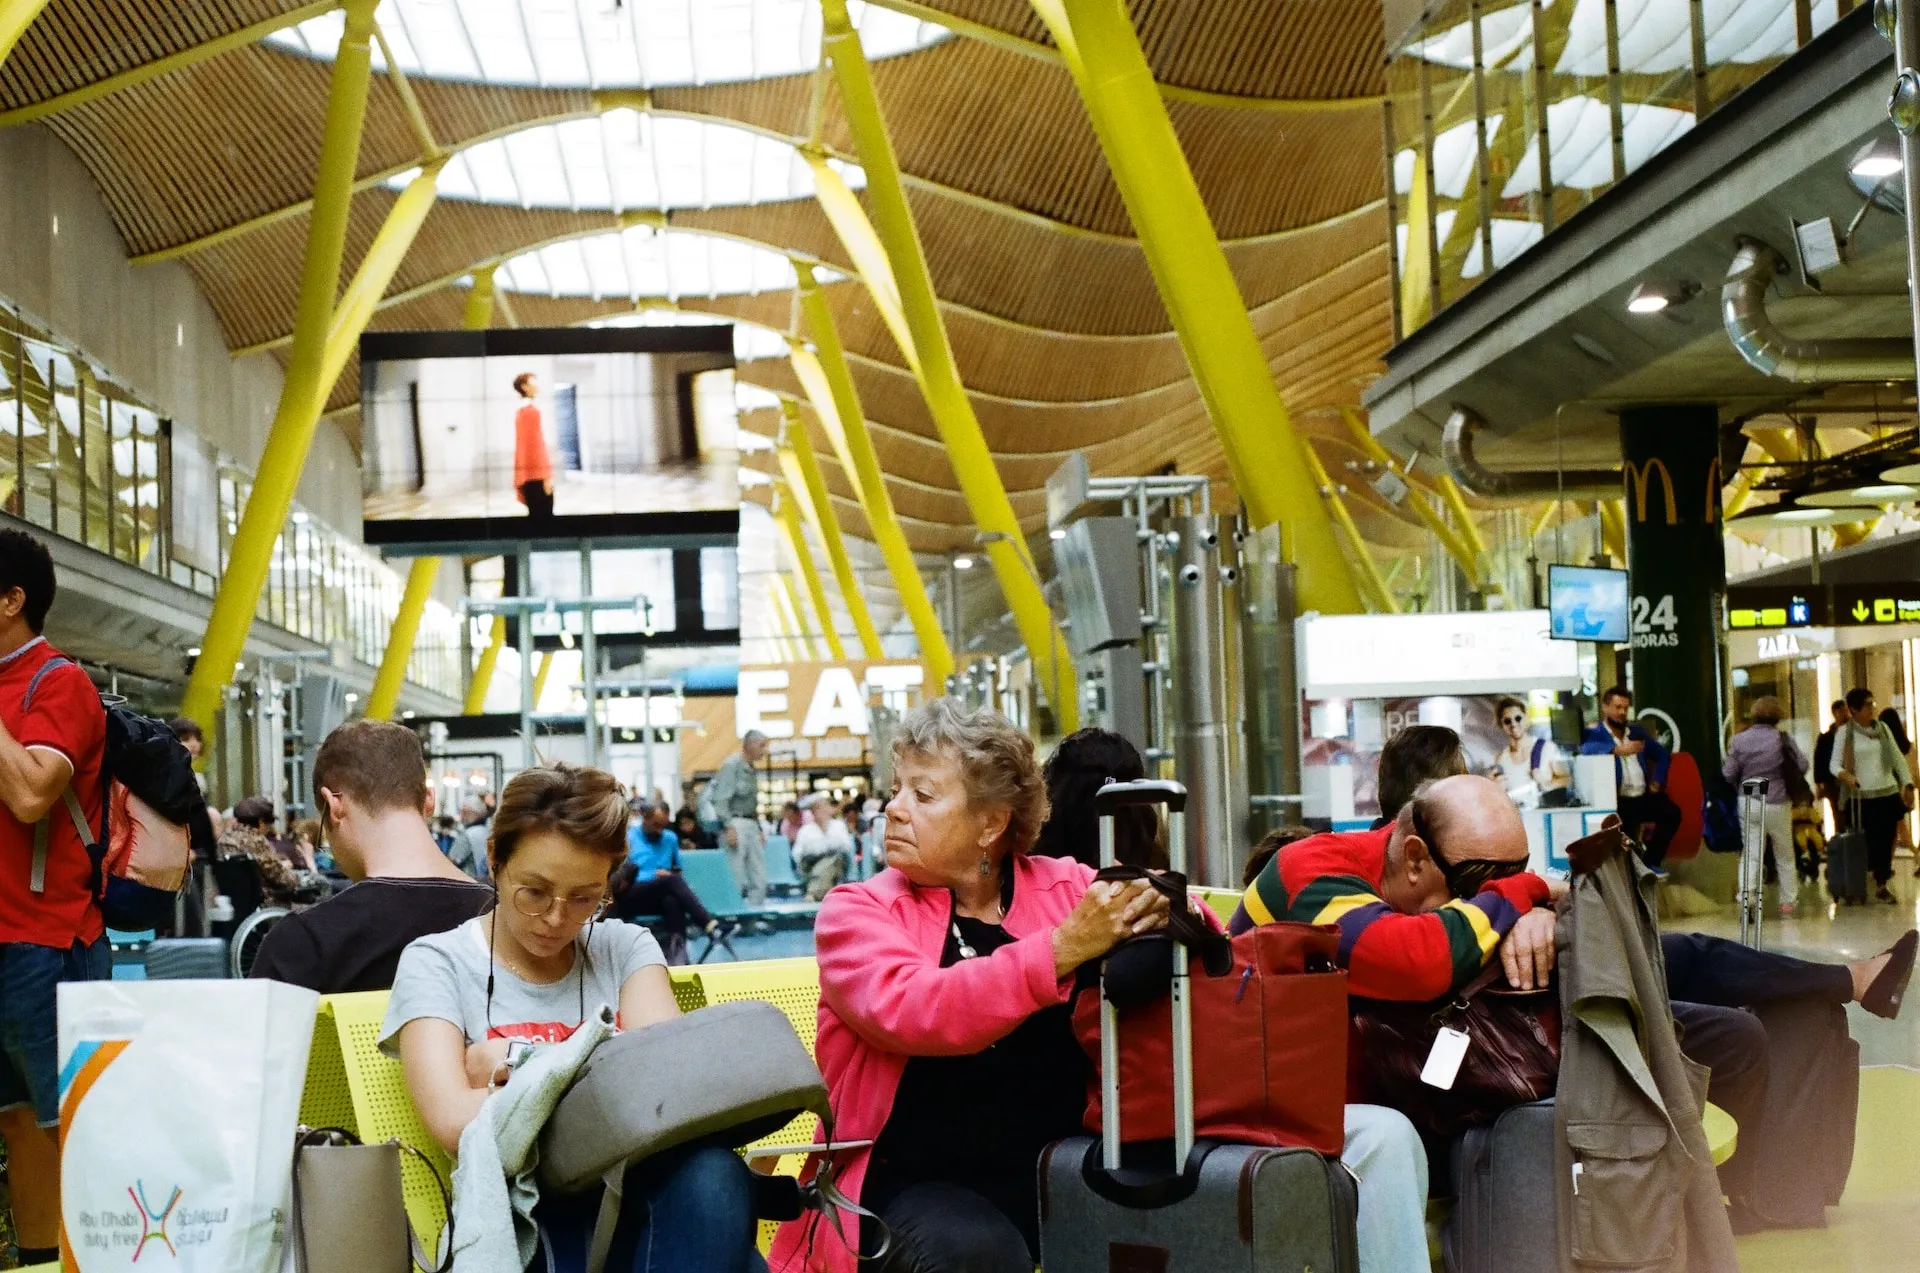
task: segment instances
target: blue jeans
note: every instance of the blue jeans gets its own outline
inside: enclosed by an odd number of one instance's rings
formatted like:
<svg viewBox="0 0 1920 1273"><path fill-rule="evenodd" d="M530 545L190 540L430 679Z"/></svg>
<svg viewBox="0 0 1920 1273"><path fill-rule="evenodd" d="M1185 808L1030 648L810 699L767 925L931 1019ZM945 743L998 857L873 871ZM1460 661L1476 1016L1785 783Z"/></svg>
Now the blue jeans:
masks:
<svg viewBox="0 0 1920 1273"><path fill-rule="evenodd" d="M627 1172L621 1210L606 1268L608 1273L765 1273L765 1262L756 1249L755 1190L749 1169L737 1154L714 1145L667 1152L631 1167ZM535 1209L550 1273L582 1273L603 1194L598 1189L567 1196L543 1195ZM537 1255L531 1273L543 1267Z"/></svg>
<svg viewBox="0 0 1920 1273"><path fill-rule="evenodd" d="M1346 1136L1342 1159L1358 1179L1358 1249L1360 1273L1423 1273L1429 1265L1425 1214L1428 1190L1428 1164L1425 1148L1409 1120L1395 1109L1365 1104L1348 1104L1345 1110Z"/></svg>
<svg viewBox="0 0 1920 1273"><path fill-rule="evenodd" d="M30 1106L40 1127L55 1128L59 1121L59 1102L56 1005L57 987L60 983L108 979L111 975L111 946L104 936L89 946L76 941L68 950L25 943L0 943L0 1109Z"/></svg>

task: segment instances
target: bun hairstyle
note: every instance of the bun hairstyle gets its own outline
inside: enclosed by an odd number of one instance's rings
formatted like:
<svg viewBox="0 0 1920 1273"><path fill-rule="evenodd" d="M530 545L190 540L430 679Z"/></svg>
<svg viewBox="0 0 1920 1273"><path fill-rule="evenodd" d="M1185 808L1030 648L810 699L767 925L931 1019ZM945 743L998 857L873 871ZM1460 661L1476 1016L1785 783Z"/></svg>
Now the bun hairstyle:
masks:
<svg viewBox="0 0 1920 1273"><path fill-rule="evenodd" d="M509 862L523 836L545 832L562 836L580 847L610 859L609 869L626 859L629 810L625 791L612 775L602 770L557 761L523 770L507 783L498 803L489 838L489 860L494 873Z"/></svg>

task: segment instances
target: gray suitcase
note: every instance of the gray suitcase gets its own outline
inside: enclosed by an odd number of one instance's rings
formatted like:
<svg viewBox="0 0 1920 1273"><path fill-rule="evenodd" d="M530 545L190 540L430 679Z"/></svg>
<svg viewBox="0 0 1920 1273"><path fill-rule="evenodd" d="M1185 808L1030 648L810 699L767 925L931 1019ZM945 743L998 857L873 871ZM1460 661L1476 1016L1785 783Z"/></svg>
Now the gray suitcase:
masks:
<svg viewBox="0 0 1920 1273"><path fill-rule="evenodd" d="M1467 1129L1453 1141L1450 1158L1455 1195L1454 1208L1443 1229L1443 1253L1446 1273L1522 1273L1559 1268L1555 1164L1554 1101L1550 1100L1509 1108L1489 1125Z"/></svg>
<svg viewBox="0 0 1920 1273"><path fill-rule="evenodd" d="M1826 872L1829 894L1834 901L1841 904L1866 905L1868 894L1867 838L1864 826L1862 803L1857 796L1850 796L1846 802L1848 817L1846 826L1828 843Z"/></svg>
<svg viewBox="0 0 1920 1273"><path fill-rule="evenodd" d="M1765 810L1769 784L1767 779L1744 779L1740 787L1738 804L1742 838L1738 877L1737 898L1740 920L1740 942L1755 949L1761 948L1761 932L1764 909L1765 868L1768 850L1766 841Z"/></svg>
<svg viewBox="0 0 1920 1273"><path fill-rule="evenodd" d="M222 937L203 938L172 938L155 940L146 947L145 972L147 979L226 979L229 975L227 942Z"/></svg>
<svg viewBox="0 0 1920 1273"><path fill-rule="evenodd" d="M1119 1119L1117 1013L1103 997L1101 1009L1103 1135L1076 1137L1049 1145L1039 1164L1041 1265L1049 1273L1352 1273L1358 1273L1356 1180L1341 1162L1314 1152L1194 1140L1191 1004L1187 994L1187 951L1175 945L1173 990L1174 1146L1121 1146ZM1114 812L1127 805L1164 805L1168 811L1170 863L1174 871L1185 871L1184 787L1172 782L1109 783L1096 795L1103 865L1114 863Z"/></svg>

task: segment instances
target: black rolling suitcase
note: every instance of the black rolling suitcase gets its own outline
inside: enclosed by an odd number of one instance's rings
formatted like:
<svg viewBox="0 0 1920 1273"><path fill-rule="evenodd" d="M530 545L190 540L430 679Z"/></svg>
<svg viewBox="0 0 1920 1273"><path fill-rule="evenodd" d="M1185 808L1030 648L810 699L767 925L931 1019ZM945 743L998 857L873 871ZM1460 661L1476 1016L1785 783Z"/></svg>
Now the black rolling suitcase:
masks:
<svg viewBox="0 0 1920 1273"><path fill-rule="evenodd" d="M226 979L229 975L228 943L221 937L156 939L145 948L145 975L148 980L171 979Z"/></svg>
<svg viewBox="0 0 1920 1273"><path fill-rule="evenodd" d="M1171 1153L1152 1145L1127 1146L1123 1157L1119 1120L1117 1012L1103 997L1101 1008L1103 1136L1070 1138L1047 1147L1039 1165L1041 1265L1049 1273L1351 1273L1358 1273L1355 1179L1342 1163L1312 1151L1194 1140L1192 1036L1186 949L1175 944L1172 1007L1175 1141ZM1126 805L1164 804L1169 812L1170 863L1175 871L1185 870L1184 815L1185 789L1174 782L1109 783L1097 794L1103 865L1114 862L1113 815Z"/></svg>
<svg viewBox="0 0 1920 1273"><path fill-rule="evenodd" d="M1844 1006L1801 998L1775 1001L1753 1009L1768 1034L1770 1061L1768 1089L1759 1128L1740 1128L1740 1153L1744 1161L1751 1155L1750 1189L1745 1201L1755 1217L1769 1228L1809 1228L1826 1226L1825 1208L1838 1204L1847 1182L1854 1153L1860 1082L1860 1046L1850 1035Z"/></svg>
<svg viewBox="0 0 1920 1273"><path fill-rule="evenodd" d="M1444 1228L1442 1248L1447 1273L1528 1273L1559 1268L1555 1166L1554 1102L1548 1100L1508 1109L1488 1125L1468 1129L1455 1139L1451 1148L1451 1167L1456 1195L1454 1209Z"/></svg>
<svg viewBox="0 0 1920 1273"><path fill-rule="evenodd" d="M1848 825L1827 844L1827 880L1829 893L1834 901L1844 904L1864 905L1868 899L1867 839L1862 814L1861 802L1857 796L1850 796L1847 801Z"/></svg>

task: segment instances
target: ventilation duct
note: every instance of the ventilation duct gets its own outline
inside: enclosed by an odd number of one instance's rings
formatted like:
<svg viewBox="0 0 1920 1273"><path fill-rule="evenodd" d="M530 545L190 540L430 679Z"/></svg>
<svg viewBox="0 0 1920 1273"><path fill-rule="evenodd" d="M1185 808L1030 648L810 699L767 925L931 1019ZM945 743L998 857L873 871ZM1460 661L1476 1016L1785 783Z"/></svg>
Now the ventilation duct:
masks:
<svg viewBox="0 0 1920 1273"><path fill-rule="evenodd" d="M1621 473L1608 469L1520 470L1494 471L1483 466L1474 455L1473 438L1486 422L1470 408L1455 404L1444 426L1442 452L1449 471L1462 487L1476 496L1493 499L1572 497L1612 497L1621 494Z"/></svg>
<svg viewBox="0 0 1920 1273"><path fill-rule="evenodd" d="M1778 254L1763 242L1742 236L1722 286L1721 301L1724 328L1735 349L1750 366L1767 375L1798 383L1909 380L1915 377L1915 347L1909 337L1797 340L1788 338L1775 326L1765 311L1765 294L1782 263Z"/></svg>

